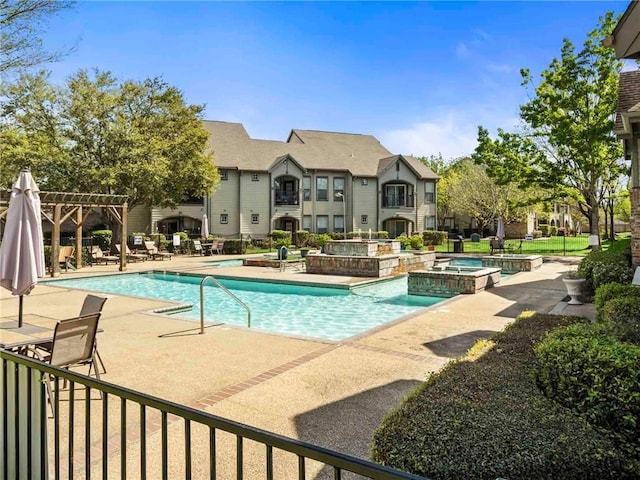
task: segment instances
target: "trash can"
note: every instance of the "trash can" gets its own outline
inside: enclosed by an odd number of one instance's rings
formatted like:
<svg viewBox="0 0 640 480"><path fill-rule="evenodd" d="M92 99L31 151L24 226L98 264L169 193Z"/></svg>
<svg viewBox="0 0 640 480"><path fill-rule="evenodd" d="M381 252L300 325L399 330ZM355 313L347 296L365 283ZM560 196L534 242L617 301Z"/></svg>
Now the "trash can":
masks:
<svg viewBox="0 0 640 480"><path fill-rule="evenodd" d="M464 251L464 238L460 235L457 236L457 237L453 239L453 253L463 253Z"/></svg>
<svg viewBox="0 0 640 480"><path fill-rule="evenodd" d="M288 250L286 246L283 246L279 248L277 252L278 254L278 260L286 260L287 258Z"/></svg>

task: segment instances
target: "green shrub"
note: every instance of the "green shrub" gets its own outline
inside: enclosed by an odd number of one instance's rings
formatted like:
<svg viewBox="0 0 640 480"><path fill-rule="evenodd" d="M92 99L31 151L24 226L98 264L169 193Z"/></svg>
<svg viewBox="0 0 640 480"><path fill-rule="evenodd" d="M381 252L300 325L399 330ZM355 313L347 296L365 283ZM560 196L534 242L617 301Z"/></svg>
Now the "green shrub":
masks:
<svg viewBox="0 0 640 480"><path fill-rule="evenodd" d="M575 479L634 478L640 470L631 471L639 466L613 443L611 439L579 417L542 395L531 373L536 361L533 346L548 330L581 321L576 318L536 314L531 316L523 315L494 338L495 346L475 361L459 361L451 363L421 386L396 410L388 415L374 436L372 452L375 461L415 474L435 479L495 479L500 477L518 479Z"/></svg>
<svg viewBox="0 0 640 480"><path fill-rule="evenodd" d="M410 238L405 235L398 235L395 240L399 241L402 248L405 249L409 248L411 245Z"/></svg>
<svg viewBox="0 0 640 480"><path fill-rule="evenodd" d="M549 235L549 225L545 224L539 224L538 228L540 231L542 236L546 236L545 237Z"/></svg>
<svg viewBox="0 0 640 480"><path fill-rule="evenodd" d="M379 231L377 232L373 232L372 234L372 238L381 239L388 239L389 237L389 233L386 231ZM375 233L375 237L374 238L373 233Z"/></svg>
<svg viewBox="0 0 640 480"><path fill-rule="evenodd" d="M342 240L345 238L345 234L341 232L332 232L328 233L329 237L333 240Z"/></svg>
<svg viewBox="0 0 640 480"><path fill-rule="evenodd" d="M96 230L90 233L93 238L93 244L98 246L104 251L110 251L112 242L112 237L113 233L112 230Z"/></svg>
<svg viewBox="0 0 640 480"><path fill-rule="evenodd" d="M234 239L224 239L224 243L223 252L225 254L243 254L250 245L250 240Z"/></svg>
<svg viewBox="0 0 640 480"><path fill-rule="evenodd" d="M634 296L613 298L606 303L602 310L602 319L616 336L623 340L640 345L640 298L637 291Z"/></svg>
<svg viewBox="0 0 640 480"><path fill-rule="evenodd" d="M549 236L557 236L558 232L558 227L554 226L549 226Z"/></svg>
<svg viewBox="0 0 640 480"><path fill-rule="evenodd" d="M296 239L297 237L296 243L298 247L306 247L308 243L309 239L309 231L305 230L298 230L296 233Z"/></svg>
<svg viewBox="0 0 640 480"><path fill-rule="evenodd" d="M596 251L590 253L582 259L578 271L582 277L586 279L585 286L588 291L593 294L597 290L600 285L616 282L621 283L630 283L633 277L634 272L630 264L629 258L624 252L608 251Z"/></svg>
<svg viewBox="0 0 640 480"><path fill-rule="evenodd" d="M273 246L277 249L283 246L288 247L290 246L292 241L291 232L282 230L272 230L270 235L273 240Z"/></svg>
<svg viewBox="0 0 640 480"><path fill-rule="evenodd" d="M310 246L316 248L322 248L327 242L332 240L330 236L327 234L310 234L309 238L309 242L308 246Z"/></svg>
<svg viewBox="0 0 640 480"><path fill-rule="evenodd" d="M446 240L448 235L446 231L433 231L427 230L423 232L423 240L424 244L429 245L440 245L444 244Z"/></svg>
<svg viewBox="0 0 640 480"><path fill-rule="evenodd" d="M410 237L409 241L411 249L416 250L420 250L422 249L424 245L423 238L420 234L415 234Z"/></svg>
<svg viewBox="0 0 640 480"><path fill-rule="evenodd" d="M606 334L601 326L583 325L573 325L550 333L536 348L539 363L535 373L536 381L545 395L584 417L589 423L600 426L626 450L638 460L640 456L640 348L621 341L614 337Z"/></svg>
<svg viewBox="0 0 640 480"><path fill-rule="evenodd" d="M640 295L640 288L637 286L629 284L623 284L614 282L602 285L597 289L594 298L594 304L598 319L602 321L602 310L607 302L615 298L634 296Z"/></svg>
<svg viewBox="0 0 640 480"><path fill-rule="evenodd" d="M533 230L532 234L534 238L541 238L543 234L541 230Z"/></svg>
<svg viewBox="0 0 640 480"><path fill-rule="evenodd" d="M182 252L186 254L190 254L193 250L193 243L189 236L186 232L178 232L176 233L180 238L180 247L179 247Z"/></svg>

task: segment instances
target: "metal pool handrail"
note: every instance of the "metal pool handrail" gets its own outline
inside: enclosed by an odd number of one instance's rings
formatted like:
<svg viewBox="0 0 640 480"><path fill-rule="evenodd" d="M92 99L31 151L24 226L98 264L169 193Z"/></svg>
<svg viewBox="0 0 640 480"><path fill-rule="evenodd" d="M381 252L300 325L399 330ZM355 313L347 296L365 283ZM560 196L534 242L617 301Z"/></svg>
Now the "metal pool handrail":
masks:
<svg viewBox="0 0 640 480"><path fill-rule="evenodd" d="M210 275L203 278L200 284L200 334L204 334L204 290L203 290L205 282L210 279L223 291L227 294L246 310L248 316L247 323L247 327L250 328L251 326L251 312L248 306L234 294L223 285L213 276Z"/></svg>

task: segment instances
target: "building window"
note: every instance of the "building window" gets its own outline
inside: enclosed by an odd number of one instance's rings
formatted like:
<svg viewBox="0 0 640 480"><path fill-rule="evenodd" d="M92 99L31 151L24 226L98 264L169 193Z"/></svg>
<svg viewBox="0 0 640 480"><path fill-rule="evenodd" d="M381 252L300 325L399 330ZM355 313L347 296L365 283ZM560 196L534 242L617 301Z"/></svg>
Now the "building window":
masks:
<svg viewBox="0 0 640 480"><path fill-rule="evenodd" d="M367 186L368 184L368 179L364 178L362 178L361 181L361 185L363 186Z"/></svg>
<svg viewBox="0 0 640 480"><path fill-rule="evenodd" d="M259 181L259 175L257 173L253 173L251 179L251 180L255 182Z"/></svg>
<svg viewBox="0 0 640 480"><path fill-rule="evenodd" d="M223 224L228 224L228 214L220 214L220 223Z"/></svg>
<svg viewBox="0 0 640 480"><path fill-rule="evenodd" d="M361 215L361 224L368 224L368 215Z"/></svg>
<svg viewBox="0 0 640 480"><path fill-rule="evenodd" d="M329 219L327 215L318 215L316 218L316 232L319 233L327 233L328 231Z"/></svg>
<svg viewBox="0 0 640 480"><path fill-rule="evenodd" d="M427 230L436 230L436 217L434 216L426 216L424 220L424 229Z"/></svg>
<svg viewBox="0 0 640 480"><path fill-rule="evenodd" d="M387 184L384 188L384 192L382 206L386 208L401 207L414 207L414 198L411 185L401 184Z"/></svg>
<svg viewBox="0 0 640 480"><path fill-rule="evenodd" d="M328 177L316 177L316 200L321 201L328 201Z"/></svg>
<svg viewBox="0 0 640 480"><path fill-rule="evenodd" d="M223 170L223 171L218 172L220 173L220 177L221 181L227 181L228 179L228 172Z"/></svg>
<svg viewBox="0 0 640 480"><path fill-rule="evenodd" d="M312 227L312 216L308 215L304 215L306 216L303 216L303 229L309 231L311 231Z"/></svg>
<svg viewBox="0 0 640 480"><path fill-rule="evenodd" d="M433 181L427 181L425 184L425 202L428 203L434 203L435 201L435 182Z"/></svg>
<svg viewBox="0 0 640 480"><path fill-rule="evenodd" d="M311 177L303 177L303 200L306 201L311 201Z"/></svg>
<svg viewBox="0 0 640 480"><path fill-rule="evenodd" d="M345 181L344 177L333 177L333 181L334 201L340 201L340 202L344 201Z"/></svg>
<svg viewBox="0 0 640 480"><path fill-rule="evenodd" d="M254 224L259 224L259 214L251 214L251 223Z"/></svg>
<svg viewBox="0 0 640 480"><path fill-rule="evenodd" d="M344 224L344 216L340 215L334 215L333 219L334 221L334 232L339 232L344 233L345 229Z"/></svg>

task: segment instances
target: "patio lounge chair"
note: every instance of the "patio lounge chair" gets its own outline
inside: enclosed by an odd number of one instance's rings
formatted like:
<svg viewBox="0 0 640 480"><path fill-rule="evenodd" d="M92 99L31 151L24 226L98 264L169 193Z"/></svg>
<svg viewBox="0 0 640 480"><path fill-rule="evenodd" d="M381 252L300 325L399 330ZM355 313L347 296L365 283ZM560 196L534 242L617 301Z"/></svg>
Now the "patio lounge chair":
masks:
<svg viewBox="0 0 640 480"><path fill-rule="evenodd" d="M78 317L83 317L89 315L99 313L101 314L103 307L108 297L97 296L89 293L85 298ZM102 370L102 373L106 373L106 368L102 359L97 349L97 338L94 343L95 356ZM53 345L51 341L46 343L39 343L37 346L38 349L46 351L50 353ZM70 320L75 320L75 317Z"/></svg>
<svg viewBox="0 0 640 480"><path fill-rule="evenodd" d="M172 258L173 254L169 252L160 252L155 245L153 241L144 241L144 245L147 252L152 258L154 260L159 258L163 260L167 258L170 259Z"/></svg>
<svg viewBox="0 0 640 480"><path fill-rule="evenodd" d="M75 270L75 267L69 263L73 257L75 252L75 247L71 246L60 246L58 254L58 261L60 265L65 268L65 271L68 271L69 267Z"/></svg>
<svg viewBox="0 0 640 480"><path fill-rule="evenodd" d="M133 254L127 245L125 251L127 256L127 260L133 262L135 262L139 260L144 261L148 260L148 255L146 254ZM119 254L120 254L121 250L121 246L117 243L115 246Z"/></svg>
<svg viewBox="0 0 640 480"><path fill-rule="evenodd" d="M39 359L52 365L68 369L72 367L88 365L90 374L93 367L96 377L100 380L100 374L95 365L95 338L101 313L94 313L89 315L59 321L55 328L51 350L43 355L36 347L31 347L30 351ZM53 415L53 393L51 383L51 376L47 374L47 383L48 399Z"/></svg>
<svg viewBox="0 0 640 480"><path fill-rule="evenodd" d="M212 251L216 250L215 251L217 255L218 254L220 255L224 253L224 241L220 240L212 247Z"/></svg>
<svg viewBox="0 0 640 480"><path fill-rule="evenodd" d="M91 249L91 256L92 262L98 264L102 262L106 264L110 262L119 263L120 258L117 256L106 255L99 246L94 245Z"/></svg>

